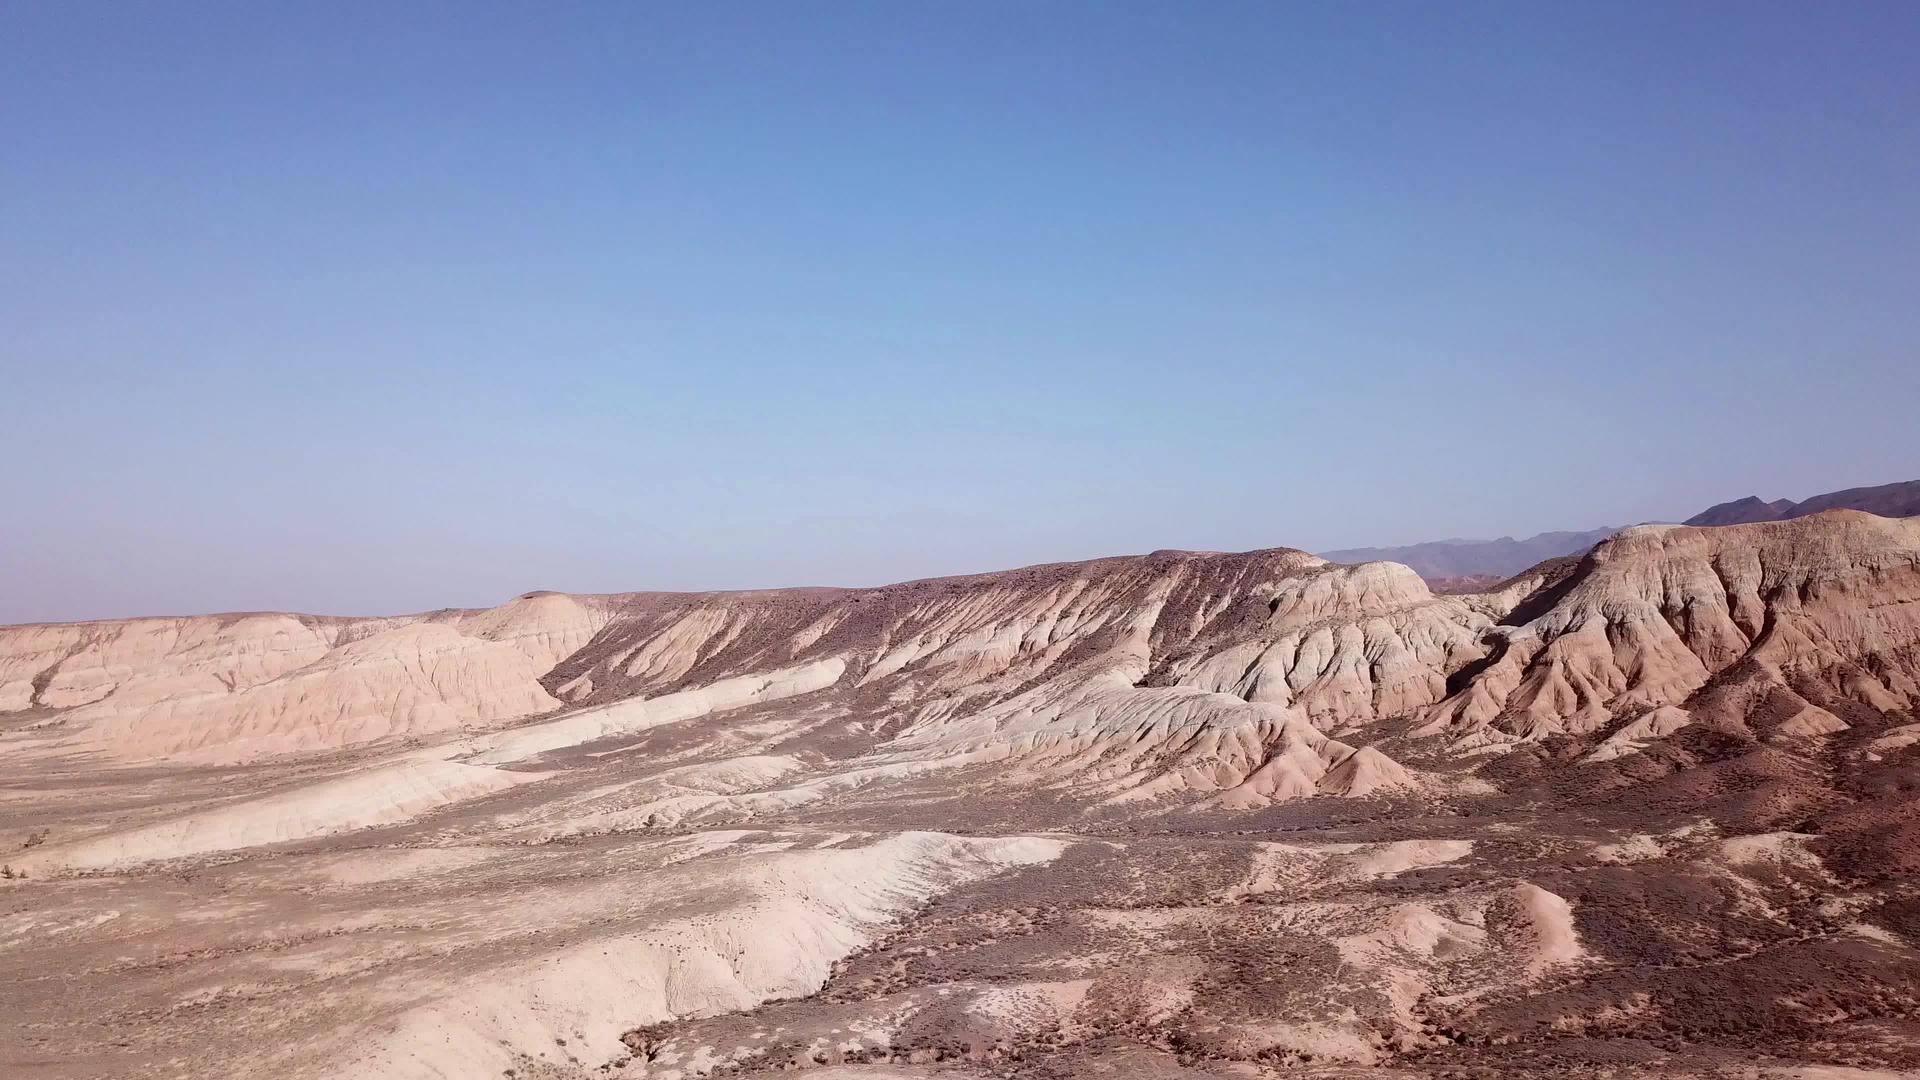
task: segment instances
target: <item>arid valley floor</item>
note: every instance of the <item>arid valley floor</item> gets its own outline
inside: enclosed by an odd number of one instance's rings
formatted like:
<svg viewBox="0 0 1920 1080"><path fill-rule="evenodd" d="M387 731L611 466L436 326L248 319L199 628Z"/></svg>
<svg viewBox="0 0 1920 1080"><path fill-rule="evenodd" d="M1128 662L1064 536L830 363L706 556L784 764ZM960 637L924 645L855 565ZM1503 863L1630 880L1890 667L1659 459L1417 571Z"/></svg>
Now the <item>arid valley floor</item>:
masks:
<svg viewBox="0 0 1920 1080"><path fill-rule="evenodd" d="M1168 552L863 589L595 596L533 593L497 608L370 620L255 614L0 628L0 1073L8 1077L678 1078L806 1071L825 1080L919 1077L1894 1077L1920 1072L1920 522L1844 509L1722 527L1642 526L1473 594L1441 595L1398 563L1339 565L1286 547L1238 554Z"/></svg>

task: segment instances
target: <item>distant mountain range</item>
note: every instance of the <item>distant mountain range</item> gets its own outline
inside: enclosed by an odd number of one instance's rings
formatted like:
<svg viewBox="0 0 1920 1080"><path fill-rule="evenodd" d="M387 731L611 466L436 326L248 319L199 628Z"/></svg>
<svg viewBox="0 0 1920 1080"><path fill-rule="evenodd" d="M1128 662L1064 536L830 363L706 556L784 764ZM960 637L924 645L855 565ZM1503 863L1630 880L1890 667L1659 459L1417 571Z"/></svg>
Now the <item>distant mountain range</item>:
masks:
<svg viewBox="0 0 1920 1080"><path fill-rule="evenodd" d="M1850 488L1813 497L1798 503L1786 499L1765 502L1754 496L1719 504L1686 520L1685 524L1695 526L1717 526L1796 518L1831 509L1844 508L1860 510L1886 517L1906 517L1920 515L1920 479L1871 487Z"/></svg>
<svg viewBox="0 0 1920 1080"><path fill-rule="evenodd" d="M1449 539L1396 547L1365 547L1321 552L1322 557L1341 563L1388 561L1406 564L1428 581L1452 592L1493 583L1548 559L1584 552L1625 526L1610 526L1580 531L1545 532L1523 539L1505 537L1489 540ZM1715 505L1683 522L1691 526L1720 526L1788 519L1839 508L1862 510L1885 517L1920 516L1920 479L1870 487L1851 488L1815 496L1800 502L1783 499L1768 502L1755 495Z"/></svg>
<svg viewBox="0 0 1920 1080"><path fill-rule="evenodd" d="M1405 564L1428 581L1485 577L1502 578L1551 558L1587 550L1619 529L1619 525L1586 530L1548 532L1522 539L1505 537L1489 540L1452 539L1426 542L1400 547L1368 547L1321 552L1321 556L1335 562L1350 563L1389 561Z"/></svg>

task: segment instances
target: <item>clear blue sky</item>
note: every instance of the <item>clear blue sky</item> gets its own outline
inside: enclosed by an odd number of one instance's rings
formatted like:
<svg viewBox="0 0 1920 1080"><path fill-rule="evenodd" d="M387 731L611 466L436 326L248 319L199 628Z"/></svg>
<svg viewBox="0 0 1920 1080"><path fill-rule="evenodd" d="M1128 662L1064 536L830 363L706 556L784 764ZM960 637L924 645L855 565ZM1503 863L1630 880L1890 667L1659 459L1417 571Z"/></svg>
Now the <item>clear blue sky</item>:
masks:
<svg viewBox="0 0 1920 1080"><path fill-rule="evenodd" d="M0 399L9 454L0 476L0 621L267 608L363 613L494 603L520 591L862 583L1165 547L1352 546L1673 518L1748 492L1778 498L1920 475L1920 4L827 3L823 4L33 3L0 1Z"/></svg>

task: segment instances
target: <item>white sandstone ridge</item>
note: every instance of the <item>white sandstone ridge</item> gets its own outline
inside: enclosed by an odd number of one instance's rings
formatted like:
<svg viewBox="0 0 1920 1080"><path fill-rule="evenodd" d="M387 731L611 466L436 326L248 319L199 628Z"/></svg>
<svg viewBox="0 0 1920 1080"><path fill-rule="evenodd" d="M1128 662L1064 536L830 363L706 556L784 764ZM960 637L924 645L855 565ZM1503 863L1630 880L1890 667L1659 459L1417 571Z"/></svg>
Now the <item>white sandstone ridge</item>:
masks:
<svg viewBox="0 0 1920 1080"><path fill-rule="evenodd" d="M1587 757L1587 761L1607 761L1639 752L1651 743L1668 736L1691 724L1691 717L1685 710L1670 706L1659 706L1634 719L1608 735Z"/></svg>
<svg viewBox="0 0 1920 1080"><path fill-rule="evenodd" d="M470 760L479 764L501 764L522 761L550 751L583 745L742 706L809 693L834 685L847 669L843 658L830 657L770 672L726 678L711 684L646 699L631 700L587 709L541 724L483 738Z"/></svg>
<svg viewBox="0 0 1920 1080"><path fill-rule="evenodd" d="M790 666L797 660L841 655L854 687L884 687L908 703L938 700L949 713L961 713L1031 686L1035 680L1122 667L1153 683L1190 683L1277 705L1298 704L1318 721L1367 720L1440 700L1448 667L1482 655L1478 632L1496 617L1481 598L1434 597L1415 574L1391 563L1339 568L1299 551L1276 549L1238 554L1170 552L858 590L816 590L646 598L610 627L594 648L563 661L555 675L560 693L571 701L599 700Z"/></svg>
<svg viewBox="0 0 1920 1080"><path fill-rule="evenodd" d="M1125 667L1150 681L1199 684L1269 704L1295 704L1320 724L1367 720L1439 699L1448 668L1478 656L1476 635L1492 618L1484 602L1433 597L1414 574L1391 564L1336 568L1300 551L1278 549L1240 554L1168 552L860 590L808 589L726 594L534 595L497 609L369 621L267 614L0 629L0 700L57 717L62 746L133 760L237 761L488 727L563 708L706 690L732 694L735 679L816 678L836 663L848 688L881 687L894 700L967 712L1038 682Z"/></svg>
<svg viewBox="0 0 1920 1080"><path fill-rule="evenodd" d="M484 612L447 611L408 617L354 620L283 614L251 614L0 628L0 710L60 710L62 745L126 760L232 762L282 754L330 750L400 735L429 735L476 725L492 725L562 707L540 681L559 659L583 648L612 616L612 605L603 599L537 593Z"/></svg>
<svg viewBox="0 0 1920 1080"><path fill-rule="evenodd" d="M1120 673L1110 672L1082 681L1041 687L969 717L916 725L885 747L884 760L897 765L913 762L964 764L1005 761L1016 766L1006 774L1026 785L1058 786L1120 802L1179 795L1219 795L1218 805L1243 808L1321 794L1355 796L1416 787L1413 774L1373 748L1353 746L1322 734L1297 710L1189 687L1136 687Z"/></svg>
<svg viewBox="0 0 1920 1080"><path fill-rule="evenodd" d="M1694 722L1754 728L1774 737L1818 736L1845 725L1800 692L1817 685L1832 697L1888 711L1920 702L1920 521L1832 511L1790 521L1717 528L1647 526L1630 529L1596 547L1551 606L1523 625L1498 628L1495 659L1427 715L1429 732L1519 737L1598 731L1620 715L1686 704ZM1709 686L1710 678L1738 666L1756 677ZM1653 724L1672 730L1671 717L1664 713Z"/></svg>
<svg viewBox="0 0 1920 1080"><path fill-rule="evenodd" d="M763 813L934 769L1006 760L1004 774L1106 800L1179 797L1243 806L1316 795L1354 796L1430 786L1434 779L1396 763L1385 740L1412 729L1469 750L1562 732L1592 736L1663 707L1684 708L1694 724L1747 727L1773 739L1819 738L1845 726L1828 704L1803 697L1810 680L1838 697L1888 710L1920 698L1920 524L1841 510L1790 521L1712 529L1643 526L1606 541L1566 577L1524 576L1498 593L1440 597L1399 564L1335 565L1291 548L1238 553L1166 552L878 587L582 597L535 593L497 609L368 620L256 615L0 629L0 703L31 708L33 723L7 729L25 750L92 751L118 760L235 762L416 738L430 758L475 766L564 767L555 754L689 720L788 701L813 715L837 716L872 745L823 775L811 761L775 789L694 795L665 816ZM1673 733L1672 715L1659 712L1641 729L1614 733L1602 761ZM1709 680L1742 664L1762 677Z"/></svg>
<svg viewBox="0 0 1920 1080"><path fill-rule="evenodd" d="M139 864L272 845L406 822L449 806L557 776L557 772L499 768L532 763L543 754L751 703L765 702L816 690L837 680L842 664L827 659L784 672L725 680L710 687L593 708L500 734L403 755L361 767L339 777L294 786L267 795L217 804L147 825L41 849L18 861L18 868L35 875L57 870L125 869Z"/></svg>
<svg viewBox="0 0 1920 1080"><path fill-rule="evenodd" d="M37 876L56 870L100 870L123 869L145 863L252 848L404 822L449 805L543 779L543 775L415 757L270 794L223 803L144 826L34 851L13 861L17 870Z"/></svg>
<svg viewBox="0 0 1920 1080"><path fill-rule="evenodd" d="M687 862L650 877L643 887L670 893L676 886L715 898L702 911L647 919L639 926L600 933L454 984L394 987L393 996L412 995L380 1029L337 1049L328 1076L436 1080L497 1076L562 1044L589 1066L628 1056L620 1035L637 1025L747 1009L767 1000L811 995L825 983L834 964L928 900L951 888L1017 867L1051 862L1066 848L1063 841L1037 837L974 838L912 831L854 845L768 851L764 844L730 855L725 835L705 834Z"/></svg>
<svg viewBox="0 0 1920 1080"><path fill-rule="evenodd" d="M1513 887L1512 896L1519 909L1521 922L1528 932L1522 948L1528 975L1538 977L1554 966L1578 960L1586 954L1577 934L1572 906L1566 899L1529 882L1522 882Z"/></svg>
<svg viewBox="0 0 1920 1080"><path fill-rule="evenodd" d="M279 616L140 621L6 630L10 675L39 688L92 686L97 696L53 716L53 748L103 751L123 760L237 761L424 735L431 745L369 759L272 794L49 845L28 860L36 870L103 869L302 840L403 822L569 769L564 753L674 724L803 697L873 735L872 751L827 769L815 761L758 790L694 792L637 801L606 824L749 818L955 766L1020 757L1019 776L1104 800L1230 795L1232 807L1314 795L1356 796L1414 787L1421 781L1375 748L1323 735L1316 725L1366 723L1440 698L1448 670L1476 658L1475 634L1493 618L1482 602L1432 596L1416 576L1390 563L1341 568L1293 550L1237 554L1165 553L869 589L585 598L534 595L499 609L358 622ZM579 701L571 708L545 692L551 685Z"/></svg>

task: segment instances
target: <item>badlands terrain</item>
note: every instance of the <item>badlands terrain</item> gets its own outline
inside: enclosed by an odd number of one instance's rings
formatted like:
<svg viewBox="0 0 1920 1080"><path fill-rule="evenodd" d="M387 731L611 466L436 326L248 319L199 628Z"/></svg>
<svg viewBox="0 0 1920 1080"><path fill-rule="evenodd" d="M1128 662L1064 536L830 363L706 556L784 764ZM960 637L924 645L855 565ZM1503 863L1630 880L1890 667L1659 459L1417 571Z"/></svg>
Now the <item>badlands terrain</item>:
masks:
<svg viewBox="0 0 1920 1080"><path fill-rule="evenodd" d="M533 593L494 609L371 619L251 614L0 628L0 1073L8 1077L681 1078L807 1071L834 1080L922 1077L1894 1077L1920 1074L1920 520L1769 508L1765 520L1719 527L1640 526L1472 593L1440 595L1404 564L1338 564L1289 548L1230 554L1175 551L863 589L589 596Z"/></svg>

